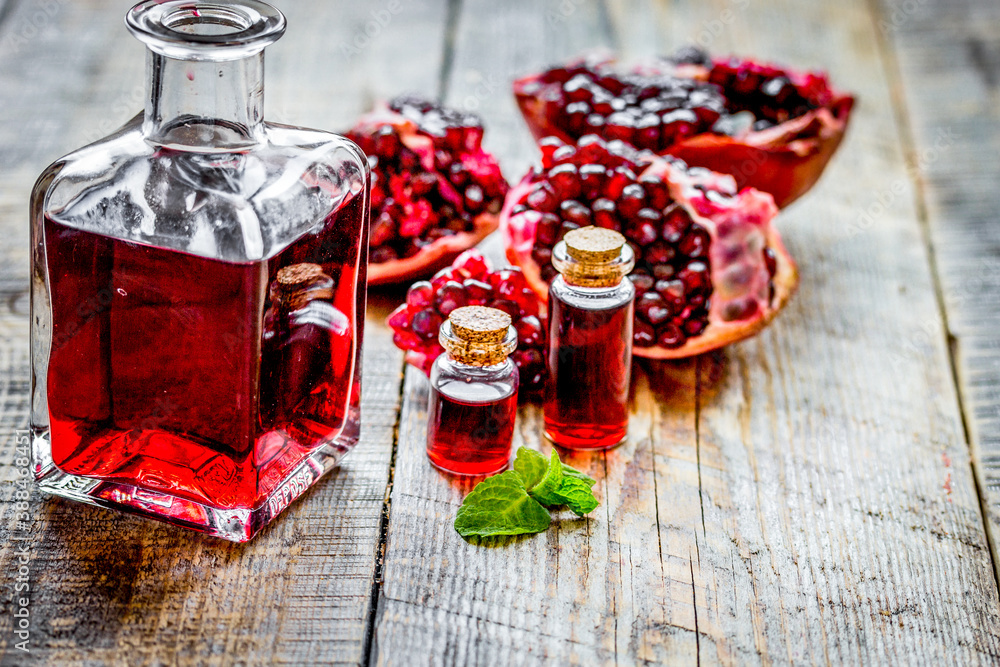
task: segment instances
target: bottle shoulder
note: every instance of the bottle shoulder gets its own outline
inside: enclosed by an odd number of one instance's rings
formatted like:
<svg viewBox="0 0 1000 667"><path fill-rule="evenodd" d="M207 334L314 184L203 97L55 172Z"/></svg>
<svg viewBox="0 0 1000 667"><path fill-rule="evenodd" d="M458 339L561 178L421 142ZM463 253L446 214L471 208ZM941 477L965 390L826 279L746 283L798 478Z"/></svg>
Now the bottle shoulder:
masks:
<svg viewBox="0 0 1000 667"><path fill-rule="evenodd" d="M366 157L351 140L330 132L263 123L258 144L248 150L211 152L152 144L143 136L140 115L113 134L64 156L44 171L32 196L42 214L65 226L110 236L229 261L248 261L269 258L318 225L353 197L366 197L370 178Z"/></svg>
<svg viewBox="0 0 1000 667"><path fill-rule="evenodd" d="M626 306L634 300L635 290L632 281L626 278L613 287L602 287L598 288L573 286L567 283L562 276L557 276L550 285L549 293L550 298L554 298L568 305L587 310L599 310L612 309Z"/></svg>
<svg viewBox="0 0 1000 667"><path fill-rule="evenodd" d="M504 362L492 366L478 367L459 363L449 359L447 354L441 354L432 366L430 380L432 389L454 400L465 402L480 403L502 400L516 394L519 383L519 375L517 367L509 357Z"/></svg>

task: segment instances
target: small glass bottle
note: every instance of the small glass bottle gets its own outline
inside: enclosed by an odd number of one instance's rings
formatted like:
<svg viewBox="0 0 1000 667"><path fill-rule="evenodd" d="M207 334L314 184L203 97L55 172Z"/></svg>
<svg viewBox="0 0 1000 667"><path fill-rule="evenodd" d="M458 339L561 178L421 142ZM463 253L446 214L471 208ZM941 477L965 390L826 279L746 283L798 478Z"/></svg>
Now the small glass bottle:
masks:
<svg viewBox="0 0 1000 667"><path fill-rule="evenodd" d="M634 252L620 233L599 227L585 227L568 233L553 249L552 263L560 273L551 283L548 302L549 343L547 357L549 376L544 404L544 426L546 436L561 448L580 450L595 450L611 448L623 442L627 434L629 389L631 368L634 300L635 292L631 281L624 279L634 266Z"/></svg>
<svg viewBox="0 0 1000 667"><path fill-rule="evenodd" d="M509 356L517 346L517 333L507 312L481 306L470 306L455 309L440 329L439 339L446 352L438 357L431 369L428 415L427 454L432 464L443 471L457 475L488 475L504 470L509 464L517 407L518 369Z"/></svg>
<svg viewBox="0 0 1000 667"><path fill-rule="evenodd" d="M127 12L127 28L147 46L146 108L115 133L56 161L43 172L32 193L32 423L34 472L43 491L84 502L136 512L235 541L247 541L323 475L357 442L360 429L361 358L366 286L369 179L367 160L354 143L332 133L267 123L263 119L264 49L283 34L286 20L274 7L259 1L144 0Z"/></svg>

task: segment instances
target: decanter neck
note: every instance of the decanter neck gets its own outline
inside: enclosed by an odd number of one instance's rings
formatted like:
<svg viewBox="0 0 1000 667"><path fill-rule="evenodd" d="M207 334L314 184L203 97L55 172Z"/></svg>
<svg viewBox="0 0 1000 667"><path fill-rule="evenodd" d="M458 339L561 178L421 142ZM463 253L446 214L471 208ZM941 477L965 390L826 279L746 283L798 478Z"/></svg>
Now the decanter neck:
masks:
<svg viewBox="0 0 1000 667"><path fill-rule="evenodd" d="M218 61L177 59L147 50L147 97L143 129L146 138L156 144L190 150L242 150L259 143L262 124L264 67L263 51L239 59Z"/></svg>

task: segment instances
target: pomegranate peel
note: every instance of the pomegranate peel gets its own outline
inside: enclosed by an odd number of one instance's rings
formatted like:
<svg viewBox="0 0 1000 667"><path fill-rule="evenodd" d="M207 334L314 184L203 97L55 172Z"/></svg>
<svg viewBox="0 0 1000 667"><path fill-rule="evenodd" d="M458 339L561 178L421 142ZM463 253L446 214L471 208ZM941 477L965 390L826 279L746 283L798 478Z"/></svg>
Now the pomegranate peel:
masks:
<svg viewBox="0 0 1000 667"><path fill-rule="evenodd" d="M799 283L796 267L772 222L778 210L769 194L749 188L738 190L734 177L701 168L689 168L680 160L633 152L631 157L595 138L587 138L571 151L543 153L543 165L532 169L508 194L499 225L509 261L521 268L529 285L544 303L554 270L546 261L552 245L568 230L580 226L532 206L532 194L548 186L550 175L563 173L553 160L582 161L596 157L606 164L606 184L611 184L612 174L621 173L623 160L635 167L629 189L641 184L645 199L635 215L622 217L621 204L626 195L618 196L613 226L628 237L639 261L630 278L637 288L635 356L661 359L691 356L752 336L766 326L788 301ZM581 195L576 204L598 211L598 201L609 198ZM551 229L554 224L560 225L556 235ZM626 196L638 196L638 189Z"/></svg>
<svg viewBox="0 0 1000 667"><path fill-rule="evenodd" d="M679 157L687 163L734 175L740 187L753 187L771 193L782 208L809 190L817 181L843 138L854 102L853 96L833 89L825 75L735 59L710 59L702 52L690 49L627 71L616 69L610 55L576 59L565 65L517 79L512 87L519 107L536 141L551 135L571 144L587 133L625 140L638 148Z"/></svg>
<svg viewBox="0 0 1000 667"><path fill-rule="evenodd" d="M473 246L497 228L499 211L508 188L496 160L481 148L483 129L479 117L416 97L402 96L394 99L362 117L347 134L366 152L373 173L368 284L394 283L428 276L451 262L463 251Z"/></svg>

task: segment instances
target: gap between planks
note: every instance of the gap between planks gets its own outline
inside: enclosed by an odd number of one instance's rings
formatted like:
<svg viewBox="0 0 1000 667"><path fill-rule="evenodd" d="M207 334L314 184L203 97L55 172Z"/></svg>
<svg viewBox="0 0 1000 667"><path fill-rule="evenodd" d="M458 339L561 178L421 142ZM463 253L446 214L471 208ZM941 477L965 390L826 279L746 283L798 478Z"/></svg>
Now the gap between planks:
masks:
<svg viewBox="0 0 1000 667"><path fill-rule="evenodd" d="M912 181L914 190L914 205L922 241L926 249L936 304L941 318L951 379L954 386L965 444L969 452L973 481L980 508L982 523L990 556L995 584L1000 591L996 537L992 533L989 518L989 503L981 483L977 460L972 450L972 441L968 419L966 400L959 377L959 365L956 352L956 339L952 336L939 262L933 243L928 212L926 188L922 178L914 129L903 90L904 84L896 47L879 27L880 21L886 21L886 16L880 0L867 0L875 30L877 47L886 66L886 75L891 84L889 92L898 131L900 144L905 154L907 164L913 168L906 170Z"/></svg>

